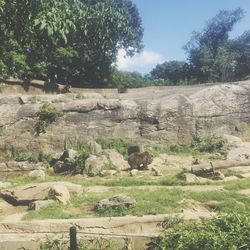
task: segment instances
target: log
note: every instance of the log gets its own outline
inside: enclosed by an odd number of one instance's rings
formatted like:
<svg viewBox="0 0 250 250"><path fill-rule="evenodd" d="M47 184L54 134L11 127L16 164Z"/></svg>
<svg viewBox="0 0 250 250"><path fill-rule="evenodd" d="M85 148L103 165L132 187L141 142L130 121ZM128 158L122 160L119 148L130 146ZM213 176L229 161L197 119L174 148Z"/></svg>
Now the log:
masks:
<svg viewBox="0 0 250 250"><path fill-rule="evenodd" d="M250 166L250 159L241 159L237 160L230 160L218 161L206 163L201 164L192 166L191 171L194 174L199 175L203 175L208 173L212 173L215 171L241 166Z"/></svg>

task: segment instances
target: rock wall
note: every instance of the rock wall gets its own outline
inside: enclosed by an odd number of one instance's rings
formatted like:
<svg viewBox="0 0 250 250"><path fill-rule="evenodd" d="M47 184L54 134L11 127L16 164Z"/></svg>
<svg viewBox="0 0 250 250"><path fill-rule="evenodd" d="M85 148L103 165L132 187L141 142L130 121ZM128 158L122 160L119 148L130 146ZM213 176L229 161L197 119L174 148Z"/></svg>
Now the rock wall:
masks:
<svg viewBox="0 0 250 250"><path fill-rule="evenodd" d="M239 84L225 84L209 86L187 87L165 88L144 90L136 93L118 94L103 98L100 94L90 93L80 94L26 96L28 95L0 95L0 150L2 154L13 147L19 150L61 151L66 140L68 145L74 146L78 140L85 140L87 136L100 137L116 137L131 138L137 141L146 141L160 143L166 145L190 142L194 134L234 134L238 135L246 133L250 122L250 85L247 81ZM47 127L45 134L36 135L34 127L38 119L37 114L40 108L45 102L63 112L63 116Z"/></svg>

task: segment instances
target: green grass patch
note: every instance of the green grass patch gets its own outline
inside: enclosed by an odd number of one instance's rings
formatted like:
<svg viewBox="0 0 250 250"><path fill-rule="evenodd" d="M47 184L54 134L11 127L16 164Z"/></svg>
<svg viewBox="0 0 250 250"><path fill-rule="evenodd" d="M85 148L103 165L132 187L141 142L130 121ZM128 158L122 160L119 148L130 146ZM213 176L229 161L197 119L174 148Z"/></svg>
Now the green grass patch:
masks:
<svg viewBox="0 0 250 250"><path fill-rule="evenodd" d="M235 191L243 189L250 189L250 178L246 178L248 179L243 179L232 181L225 183L225 187L223 187L227 190L233 190Z"/></svg>
<svg viewBox="0 0 250 250"><path fill-rule="evenodd" d="M52 218L57 219L88 217L100 216L109 217L130 215L139 216L153 214L169 214L181 212L182 209L187 207L187 204L182 201L191 199L205 204L209 201L217 201L219 202L215 209L216 212L231 213L236 212L250 215L250 199L248 196L234 192L225 191L193 192L184 191L180 189L176 188L169 189L164 187L151 189L146 187L144 188L120 188L114 187L105 192L99 193L86 192L79 196L72 197L71 201L68 205L64 206L57 204L53 204L38 211L31 211L26 215L25 219L48 219ZM137 203L132 207L119 207L115 209L108 209L94 210L95 204L99 201L108 198L118 194L125 194L135 199Z"/></svg>
<svg viewBox="0 0 250 250"><path fill-rule="evenodd" d="M72 213L72 211L67 211L67 206L62 206L62 205L58 203L55 203L44 207L37 211L31 211L26 214L22 219L25 220L44 219L62 219L79 218L80 216L80 215L76 213Z"/></svg>

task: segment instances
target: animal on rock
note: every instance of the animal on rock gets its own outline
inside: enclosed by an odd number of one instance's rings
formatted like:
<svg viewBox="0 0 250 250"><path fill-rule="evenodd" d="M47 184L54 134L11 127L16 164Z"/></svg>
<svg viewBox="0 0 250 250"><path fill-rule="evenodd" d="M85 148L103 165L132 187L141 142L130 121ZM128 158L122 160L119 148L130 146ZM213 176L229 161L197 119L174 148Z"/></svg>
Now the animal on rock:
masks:
<svg viewBox="0 0 250 250"><path fill-rule="evenodd" d="M148 165L152 163L152 160L148 152L144 152L140 153L141 152L135 152L130 155L128 159L128 162L132 170L133 169L144 170L148 169Z"/></svg>

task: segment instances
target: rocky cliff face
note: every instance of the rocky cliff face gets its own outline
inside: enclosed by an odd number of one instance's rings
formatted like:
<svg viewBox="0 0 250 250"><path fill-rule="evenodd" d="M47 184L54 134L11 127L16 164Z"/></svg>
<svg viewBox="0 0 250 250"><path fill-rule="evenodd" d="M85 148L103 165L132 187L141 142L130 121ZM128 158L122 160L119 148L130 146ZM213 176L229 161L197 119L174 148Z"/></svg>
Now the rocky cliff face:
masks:
<svg viewBox="0 0 250 250"><path fill-rule="evenodd" d="M4 152L12 147L18 150L34 150L61 151L65 142L69 145L75 145L78 140L84 140L87 136L100 137L116 137L131 138L135 140L148 140L168 145L173 144L190 142L193 134L243 134L247 132L250 121L250 85L247 81L239 84L228 84L209 86L185 87L148 88L138 89L137 93L117 94L111 98L107 95L104 99L100 94L89 94L43 95L37 96L15 95L0 95L0 152ZM63 112L63 116L48 126L44 134L36 135L34 127L38 119L37 112L45 102Z"/></svg>

